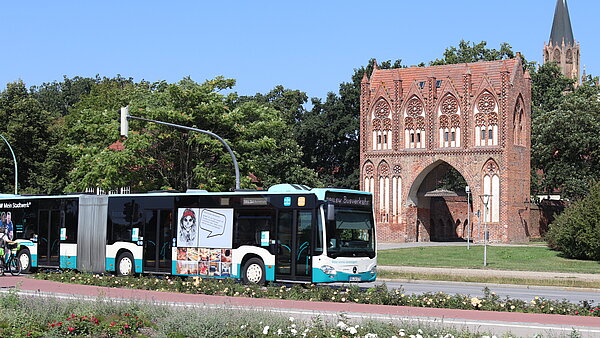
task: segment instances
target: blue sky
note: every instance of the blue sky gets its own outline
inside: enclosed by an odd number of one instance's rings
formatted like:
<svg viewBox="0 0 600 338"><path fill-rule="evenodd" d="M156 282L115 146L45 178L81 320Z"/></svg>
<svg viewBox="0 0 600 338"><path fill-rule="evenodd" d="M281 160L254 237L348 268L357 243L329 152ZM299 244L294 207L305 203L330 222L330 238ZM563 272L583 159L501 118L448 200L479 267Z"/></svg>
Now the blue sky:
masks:
<svg viewBox="0 0 600 338"><path fill-rule="evenodd" d="M304 91L311 97L325 97L328 91L337 92L339 84L350 79L354 69L366 64L371 57L379 60L402 59L405 66L440 58L446 47L456 46L461 39L488 42L488 47L498 48L501 42L509 42L514 50L522 52L527 59L540 62L543 45L549 38L556 0L509 0L489 2L480 0L428 1L278 1L63 1L50 1L5 1L0 8L0 88L4 89L7 83L21 79L29 86L75 76L114 76L118 74L139 80L175 82L188 75L199 82L221 75L238 80L234 90L243 95L267 92L278 84ZM581 45L582 64L587 65L588 74L600 75L600 50L598 20L600 0L567 0L575 38Z"/></svg>

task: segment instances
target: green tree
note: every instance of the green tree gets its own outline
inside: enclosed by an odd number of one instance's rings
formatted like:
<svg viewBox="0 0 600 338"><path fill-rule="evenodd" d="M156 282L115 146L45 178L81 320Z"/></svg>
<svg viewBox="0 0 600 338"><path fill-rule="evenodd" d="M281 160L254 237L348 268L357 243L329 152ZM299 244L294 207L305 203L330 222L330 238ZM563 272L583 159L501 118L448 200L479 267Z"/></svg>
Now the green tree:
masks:
<svg viewBox="0 0 600 338"><path fill-rule="evenodd" d="M285 181L316 181L316 174L299 166L300 150L278 110L251 101L230 108L229 103L236 101L236 94L224 95L220 91L232 88L236 81L219 77L200 84L186 78L176 84L158 83L127 84L123 86L111 84L94 91L76 106L83 108L79 114L69 118L72 142L70 149L77 162L70 174L72 182L68 190L80 190L90 187L98 186L106 190L128 185L138 191L157 189L175 189L202 188L217 191L229 190L234 187L233 165L230 157L219 141L207 135L193 132L183 132L175 128L138 121L130 121L130 137L122 144L109 144L118 140L118 108L129 103L131 115L209 130L225 139L236 153L240 167L244 187L261 187ZM87 133L96 130L94 137Z"/></svg>
<svg viewBox="0 0 600 338"><path fill-rule="evenodd" d="M272 107L280 112L285 122L295 130L302 119L305 112L304 106L308 101L308 96L303 91L287 89L280 85L279 85L266 94L262 94L258 93L253 96L245 96L237 98L236 103L240 104L245 102L252 101Z"/></svg>
<svg viewBox="0 0 600 338"><path fill-rule="evenodd" d="M499 50L486 48L487 43L486 41L482 41L476 44L469 41L461 40L459 43L458 47L453 46L446 48L443 59L437 59L431 62L430 65L441 65L476 62L481 60L486 61L490 61L514 58L515 54L508 43L502 43Z"/></svg>
<svg viewBox="0 0 600 338"><path fill-rule="evenodd" d="M546 112L558 109L560 105L563 101L567 94L573 92L574 88L574 80L570 79L563 75L559 67L556 63L546 63L537 68L531 68L530 73L532 81L532 106L534 115L540 112Z"/></svg>
<svg viewBox="0 0 600 338"><path fill-rule="evenodd" d="M71 79L65 76L61 82L56 81L32 87L31 92L41 104L44 109L54 114L67 115L72 107L81 100L82 96L90 93L94 85L102 82L98 75L96 78L88 78L76 76Z"/></svg>
<svg viewBox="0 0 600 338"><path fill-rule="evenodd" d="M22 80L8 84L5 90L0 93L0 124L3 128L0 132L10 143L15 153L18 164L19 192L36 193L52 191L52 187L45 187L43 176L45 172L43 167L47 162L49 149L56 140L52 131L55 125L56 117L44 110L40 103L25 86ZM7 148L0 156L0 183L6 188L5 192L14 192L14 169L13 158ZM6 147L3 142L1 146Z"/></svg>
<svg viewBox="0 0 600 338"><path fill-rule="evenodd" d="M532 122L532 167L543 171L542 177L534 177L535 189L539 192L552 192L559 189L564 198L577 199L584 197L594 183L600 181L600 136L598 132L600 128L600 87L595 85L595 81L586 81L571 94L564 96L557 109L546 111L539 109Z"/></svg>

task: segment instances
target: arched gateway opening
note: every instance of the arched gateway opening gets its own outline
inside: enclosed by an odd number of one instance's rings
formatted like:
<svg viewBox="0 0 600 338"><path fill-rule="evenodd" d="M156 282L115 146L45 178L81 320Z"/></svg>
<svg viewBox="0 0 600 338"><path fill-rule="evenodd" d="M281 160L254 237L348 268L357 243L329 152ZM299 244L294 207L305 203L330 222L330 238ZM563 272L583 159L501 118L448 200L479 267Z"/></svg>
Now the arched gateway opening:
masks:
<svg viewBox="0 0 600 338"><path fill-rule="evenodd" d="M416 218L412 224L417 235L416 241L464 241L469 237L473 237L473 226L469 223L467 197L465 190L467 184L460 172L448 163L440 160L428 166L417 176L412 185L408 197L408 203L417 209ZM407 226L411 227L410 220Z"/></svg>

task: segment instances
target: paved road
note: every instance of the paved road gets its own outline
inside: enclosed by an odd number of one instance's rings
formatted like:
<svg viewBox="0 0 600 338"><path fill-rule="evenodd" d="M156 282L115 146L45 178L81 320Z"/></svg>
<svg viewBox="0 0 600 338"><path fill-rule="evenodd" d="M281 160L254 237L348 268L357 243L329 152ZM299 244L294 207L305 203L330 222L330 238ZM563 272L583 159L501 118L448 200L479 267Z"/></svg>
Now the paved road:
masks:
<svg viewBox="0 0 600 338"><path fill-rule="evenodd" d="M538 333L553 336L568 336L575 327L582 337L600 337L600 319L596 317L553 315L465 310L422 308L344 303L297 301L271 299L267 300L251 298L183 294L165 292L110 288L84 285L65 284L22 277L2 277L0 281L0 293L17 287L22 293L33 296L56 297L63 298L84 297L89 300L108 299L122 301L138 300L177 306L191 306L201 308L222 308L252 311L266 311L296 316L311 317L317 316L337 318L343 312L348 318L360 320L366 318L389 321L432 323L439 325L450 325L459 328L467 328L474 332L488 331L499 335L508 332L518 336L532 336Z"/></svg>
<svg viewBox="0 0 600 338"><path fill-rule="evenodd" d="M461 294L470 295L476 297L482 297L484 294L483 288L487 287L502 298L506 297L528 301L532 300L536 296L548 299L557 300L561 300L566 299L570 302L575 303L582 301L591 301L600 305L600 289L585 289L532 286L505 285L493 284L452 282L438 281L409 281L387 280L380 280L375 283L360 284L367 287L384 284L390 289L403 288L404 292L408 294L416 294L442 292L449 294Z"/></svg>

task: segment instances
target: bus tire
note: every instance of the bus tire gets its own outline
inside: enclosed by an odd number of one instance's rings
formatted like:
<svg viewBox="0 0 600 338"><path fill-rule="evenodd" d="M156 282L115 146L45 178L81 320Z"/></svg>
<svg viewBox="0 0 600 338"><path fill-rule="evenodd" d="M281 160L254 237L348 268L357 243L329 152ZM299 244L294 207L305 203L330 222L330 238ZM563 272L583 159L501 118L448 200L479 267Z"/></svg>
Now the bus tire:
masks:
<svg viewBox="0 0 600 338"><path fill-rule="evenodd" d="M248 284L257 284L261 285L265 284L266 278L266 273L264 264L262 260L258 258L254 257L248 260L244 265L242 269L242 279L243 283Z"/></svg>
<svg viewBox="0 0 600 338"><path fill-rule="evenodd" d="M135 268L135 262L133 256L130 252L122 252L118 257L116 263L115 269L118 276L129 276L134 274Z"/></svg>
<svg viewBox="0 0 600 338"><path fill-rule="evenodd" d="M31 265L32 265L31 255L28 249L22 249L17 255L16 259L20 262L21 270L21 272L27 274L27 273L31 273L33 269Z"/></svg>

